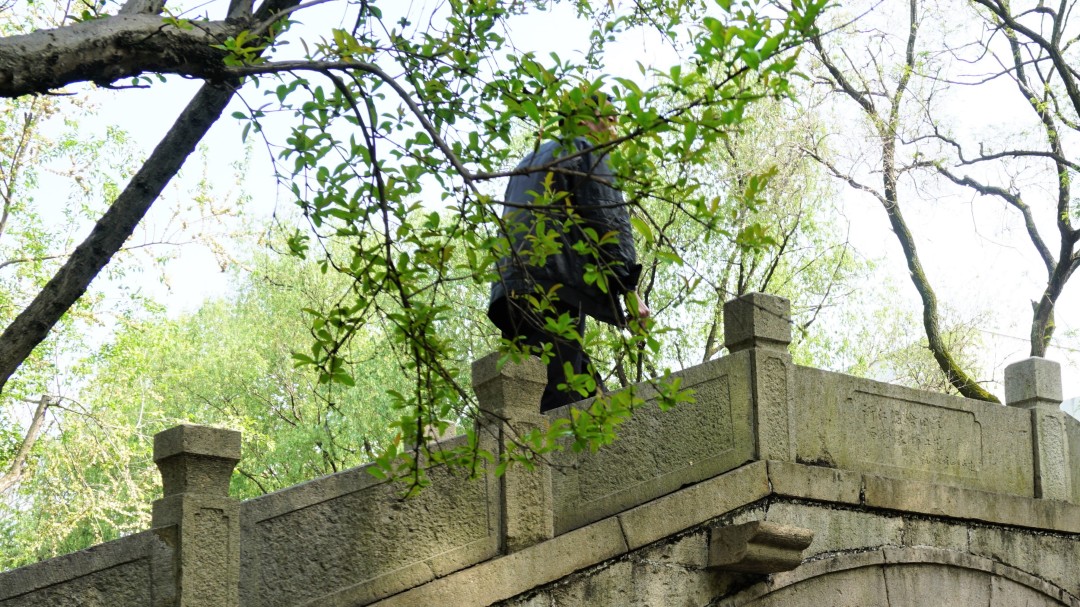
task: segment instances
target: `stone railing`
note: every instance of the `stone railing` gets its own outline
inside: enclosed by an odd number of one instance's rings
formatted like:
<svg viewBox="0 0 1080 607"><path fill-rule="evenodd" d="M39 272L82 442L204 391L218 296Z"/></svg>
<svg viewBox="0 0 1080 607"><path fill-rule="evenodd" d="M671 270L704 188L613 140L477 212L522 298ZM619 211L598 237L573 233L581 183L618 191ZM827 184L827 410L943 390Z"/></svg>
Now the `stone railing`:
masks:
<svg viewBox="0 0 1080 607"><path fill-rule="evenodd" d="M557 452L530 471L514 466L506 475L470 481L438 468L432 471L432 485L415 498L401 500L401 487L376 480L364 467L346 471L241 503L227 496L228 478L239 456L239 437L235 432L195 426L176 427L155 437L155 458L162 470L166 496L154 504L153 530L33 566L0 574L0 607L43 605L235 606L364 605L502 555L508 555L754 462L785 462L872 474L876 477L1080 504L1080 424L1061 413L1060 368L1044 359L1023 360L1006 369L1007 407L912 390L794 365L786 348L790 342L789 304L781 299L753 293L726 304L725 335L729 356L678 373L684 387L694 389L696 402L666 411L644 406L620 428L618 441L597 453ZM484 447L497 450L515 433L546 425L552 417L569 415L568 407L541 416L538 405L545 381L545 367L536 360L500 367L494 354L473 364L473 383L483 412ZM650 387L637 386L647 398Z"/></svg>

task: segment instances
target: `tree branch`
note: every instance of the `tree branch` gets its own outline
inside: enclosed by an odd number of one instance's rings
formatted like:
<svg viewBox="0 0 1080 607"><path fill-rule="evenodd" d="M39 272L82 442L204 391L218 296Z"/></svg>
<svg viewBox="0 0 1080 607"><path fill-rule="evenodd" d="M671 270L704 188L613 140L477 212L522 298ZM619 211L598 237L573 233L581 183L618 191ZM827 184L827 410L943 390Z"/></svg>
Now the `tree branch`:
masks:
<svg viewBox="0 0 1080 607"><path fill-rule="evenodd" d="M22 313L17 316L0 336L0 389L34 348L44 339L53 326L84 292L90 283L122 246L153 203L227 105L234 92L232 86L207 84L201 88L141 168L97 223L91 233L75 250L71 256Z"/></svg>
<svg viewBox="0 0 1080 607"><path fill-rule="evenodd" d="M168 132L125 188L95 225L89 236L78 246L67 261L31 302L8 326L0 336L0 391L33 349L46 338L50 330L85 291L91 282L130 236L139 222L209 129L219 118L235 92L232 85L207 83L199 90ZM299 0L267 0L259 9L256 19L294 6Z"/></svg>
<svg viewBox="0 0 1080 607"><path fill-rule="evenodd" d="M936 171L958 185L972 188L981 195L999 197L1019 211L1023 217L1029 238L1037 250L1046 267L1048 274L1053 272L1056 262L1053 255L1039 233L1031 209L1022 199L1019 195L999 187L987 185L979 182L968 176L961 177L954 174L946 168L938 166Z"/></svg>
<svg viewBox="0 0 1080 607"><path fill-rule="evenodd" d="M40 434L47 411L52 402L50 396L42 395L38 401L38 405L34 413L29 427L18 450L7 471L0 478L0 495L22 480L27 459Z"/></svg>
<svg viewBox="0 0 1080 607"><path fill-rule="evenodd" d="M171 73L219 80L225 77L222 73L224 52L211 47L245 28L244 24L220 21L202 22L195 27L184 29L166 23L161 16L149 14L123 14L0 39L0 97L16 98L23 95L48 93L74 83L90 81L101 84L108 84L145 73Z"/></svg>

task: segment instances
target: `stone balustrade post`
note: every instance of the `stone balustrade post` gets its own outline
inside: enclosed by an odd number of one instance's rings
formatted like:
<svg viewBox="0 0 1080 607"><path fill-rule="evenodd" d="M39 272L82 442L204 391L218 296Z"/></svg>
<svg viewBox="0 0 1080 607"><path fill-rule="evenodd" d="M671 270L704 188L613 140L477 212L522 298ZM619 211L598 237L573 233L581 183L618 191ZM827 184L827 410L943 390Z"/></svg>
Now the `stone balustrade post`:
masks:
<svg viewBox="0 0 1080 607"><path fill-rule="evenodd" d="M1072 483L1079 480L1071 478L1071 465L1065 415L1060 409L1062 398L1061 369L1059 363L1041 358L1033 357L1008 365L1005 370L1006 405L1030 410L1033 446L1035 498L1066 500L1072 498Z"/></svg>
<svg viewBox="0 0 1080 607"><path fill-rule="evenodd" d="M788 348L791 341L790 303L785 298L759 293L750 293L724 303L725 345L732 356L748 356L751 375L751 387L757 458L764 460L795 461L794 412L791 391L793 366Z"/></svg>
<svg viewBox="0 0 1080 607"><path fill-rule="evenodd" d="M530 356L518 363L508 362L500 367L498 363L501 355L493 353L473 363L472 380L481 411L478 430L483 446L501 458L508 447L516 438L534 429L548 429L547 417L540 413L540 400L547 382L546 366L538 359ZM532 470L516 464L510 467L499 480L500 498L502 504L501 527L502 548L507 554L554 537L554 517L550 465L538 460Z"/></svg>
<svg viewBox="0 0 1080 607"><path fill-rule="evenodd" d="M158 433L154 438L154 460L162 475L164 496L153 503L152 524L155 528L176 526L175 604L179 607L239 607L239 568L240 552L239 501L229 497L229 482L233 469L240 459L240 432L195 425L181 425Z"/></svg>

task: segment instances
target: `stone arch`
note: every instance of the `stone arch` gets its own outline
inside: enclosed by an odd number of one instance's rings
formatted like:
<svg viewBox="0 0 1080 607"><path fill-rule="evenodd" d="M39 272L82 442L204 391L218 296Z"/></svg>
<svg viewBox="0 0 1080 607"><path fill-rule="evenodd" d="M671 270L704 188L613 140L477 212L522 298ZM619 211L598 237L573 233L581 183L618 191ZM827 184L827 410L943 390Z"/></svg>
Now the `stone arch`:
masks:
<svg viewBox="0 0 1080 607"><path fill-rule="evenodd" d="M971 554L926 547L884 548L855 553L845 553L807 563L790 572L774 575L768 580L754 585L720 602L717 607L969 607L1051 607L1080 605L1080 601L1061 588L1013 567Z"/></svg>

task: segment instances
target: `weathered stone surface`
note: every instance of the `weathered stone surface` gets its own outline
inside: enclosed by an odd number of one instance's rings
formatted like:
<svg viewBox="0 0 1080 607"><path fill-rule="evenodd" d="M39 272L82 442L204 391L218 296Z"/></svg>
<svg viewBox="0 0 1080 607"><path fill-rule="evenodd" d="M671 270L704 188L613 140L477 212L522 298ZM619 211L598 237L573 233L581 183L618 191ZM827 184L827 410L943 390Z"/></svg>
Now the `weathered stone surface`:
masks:
<svg viewBox="0 0 1080 607"><path fill-rule="evenodd" d="M928 393L798 366L795 372L797 458L799 462L899 478L928 481L1029 496L1034 495L1032 444L1029 415L1022 410L938 394Z"/></svg>
<svg viewBox="0 0 1080 607"><path fill-rule="evenodd" d="M785 587L748 602L734 601L719 603L718 607L824 607L853 607L884 606L889 605L881 599L886 596L886 583L883 571L879 568L867 568L839 571L811 579L795 585Z"/></svg>
<svg viewBox="0 0 1080 607"><path fill-rule="evenodd" d="M903 521L899 515L863 512L854 510L826 508L795 503L780 502L771 506L768 511L767 521L812 530L814 534L814 540L803 556L810 558L815 555L845 550L861 549L892 545L897 546L902 543Z"/></svg>
<svg viewBox="0 0 1080 607"><path fill-rule="evenodd" d="M1080 506L1065 502L1035 499L1017 496L921 482L895 479L866 475L864 479L864 504L868 506L923 514L984 521L994 523L1075 533L1080 533Z"/></svg>
<svg viewBox="0 0 1080 607"><path fill-rule="evenodd" d="M1039 606L1080 604L1074 597L1066 596L1060 588L992 560L968 554L928 548L886 548L879 551L843 553L831 558L811 562L793 571L775 575L717 603L718 607L759 607L763 605L793 607L816 607L855 604L889 607L924 607L929 605L948 607L1023 605Z"/></svg>
<svg viewBox="0 0 1080 607"><path fill-rule="evenodd" d="M159 433L154 436L154 460L161 472L165 497L180 493L197 493L227 496L231 474L240 457L240 433L232 430L193 425L180 425Z"/></svg>
<svg viewBox="0 0 1080 607"><path fill-rule="evenodd" d="M916 607L926 605L974 606L989 605L990 596L990 577L984 572L961 568L936 565L907 564L898 566L888 566L884 570L889 607Z"/></svg>
<svg viewBox="0 0 1080 607"><path fill-rule="evenodd" d="M1035 497L1047 499L1068 500L1073 496L1069 444L1065 423L1066 414L1058 410L1047 407L1035 407L1031 412L1031 421L1034 432L1034 459Z"/></svg>
<svg viewBox="0 0 1080 607"><path fill-rule="evenodd" d="M377 605L381 607L413 607L421 605L452 605L456 607L484 606L517 596L539 586L555 581L576 571L616 557L627 552L627 547L616 519L610 518L517 552L482 563L381 601Z"/></svg>
<svg viewBox="0 0 1080 607"><path fill-rule="evenodd" d="M0 574L0 607L170 607L175 599L173 583L174 536L169 529L140 533L47 561Z"/></svg>
<svg viewBox="0 0 1080 607"><path fill-rule="evenodd" d="M687 568L700 569L708 567L708 534L704 531L700 531L654 546L650 546L646 553L646 559L659 565L669 565Z"/></svg>
<svg viewBox="0 0 1080 607"><path fill-rule="evenodd" d="M916 547L925 546L964 552L968 551L968 527L961 523L926 519L922 518L905 517L903 521L902 542L904 546Z"/></svg>
<svg viewBox="0 0 1080 607"><path fill-rule="evenodd" d="M766 466L764 462L756 462L643 505L618 515L629 547L637 548L690 528L765 497L769 492Z"/></svg>
<svg viewBox="0 0 1080 607"><path fill-rule="evenodd" d="M175 591L179 599L179 607L239 607L240 526L239 521L239 502L228 496L229 479L240 455L240 434L234 431L202 426L182 425L158 433L154 439L154 460L163 475L164 496L152 504L152 524L156 527L174 526L176 530L176 566Z"/></svg>
<svg viewBox="0 0 1080 607"><path fill-rule="evenodd" d="M993 527L971 529L970 535L971 553L1004 564L1057 585L1075 596L1080 596L1080 578L1077 574L1077 565L1080 561L1080 540L1076 537L1030 533L1018 533L1009 529Z"/></svg>
<svg viewBox="0 0 1080 607"><path fill-rule="evenodd" d="M246 502L243 506L242 591L244 604L267 606L291 605L326 595L365 593L362 583L382 578L378 584L386 593L400 591L424 578L403 575L398 584L383 576L413 564L424 563L422 570L448 572L493 556L498 548L498 513L494 480L469 481L436 468L431 474L433 484L414 499L401 499L402 486L376 482L362 468Z"/></svg>
<svg viewBox="0 0 1080 607"><path fill-rule="evenodd" d="M1001 577L992 577L990 593L989 607L1057 607L1068 604L1054 597L1044 594L1026 586Z"/></svg>
<svg viewBox="0 0 1080 607"><path fill-rule="evenodd" d="M794 368L788 351L775 351L759 348L745 352L752 360L755 443L757 459L766 460L795 461L795 414L793 410L793 399L790 393Z"/></svg>
<svg viewBox="0 0 1080 607"><path fill-rule="evenodd" d="M547 382L546 366L535 356L527 356L518 363L506 362L500 366L501 354L496 351L473 363L472 368L472 383L482 411L503 419L515 416L535 414L539 413L541 398Z"/></svg>
<svg viewBox="0 0 1080 607"><path fill-rule="evenodd" d="M548 417L540 413L540 399L546 384L546 367L536 357L529 357L519 363L508 363L499 367L500 354L494 353L473 364L473 384L483 416L478 420L477 432L483 437L490 436L496 439L481 438L482 447L501 456L519 443L521 437L535 431L545 432L548 427ZM547 458L540 458L532 471L520 466L513 466L498 481L501 514L499 532L503 549L512 552L554 537L554 510L551 471Z"/></svg>
<svg viewBox="0 0 1080 607"><path fill-rule="evenodd" d="M653 406L641 407L618 431L619 440L595 453L576 453L569 450L552 455L556 532L561 533L672 492L682 486L703 480L732 469L753 458L752 428L748 379L748 360L728 357L679 374L683 387L695 390L696 403L680 405L665 412ZM566 408L552 412L556 416L568 416Z"/></svg>
<svg viewBox="0 0 1080 607"><path fill-rule="evenodd" d="M503 509L503 518L502 529L504 546L507 551L513 552L554 537L554 524L551 473L550 468L545 462L539 462L534 470L527 470L522 467L511 468L500 480Z"/></svg>
<svg viewBox="0 0 1080 607"><path fill-rule="evenodd" d="M620 607L642 607L692 605L706 606L714 597L725 594L737 575L706 572L706 531L698 531L668 543L663 543L638 550L616 561L583 570L539 591L497 603L497 607L591 607L613 605Z"/></svg>
<svg viewBox="0 0 1080 607"><path fill-rule="evenodd" d="M790 307L789 301L781 297L759 293L750 293L724 303L724 325L725 347L732 353L751 348L763 348L786 351L791 341L791 330Z"/></svg>
<svg viewBox="0 0 1080 607"><path fill-rule="evenodd" d="M149 564L144 559L98 571L57 585L44 588L32 594L0 601L1 607L142 607L152 604Z"/></svg>
<svg viewBox="0 0 1080 607"><path fill-rule="evenodd" d="M1042 407L1057 410L1062 401L1061 367L1059 363L1043 358L1033 357L1007 365L1004 375L1006 402L1011 407L1031 408Z"/></svg>
<svg viewBox="0 0 1080 607"><path fill-rule="evenodd" d="M803 552L813 539L813 531L805 529L763 521L753 521L737 525L722 525L713 527L710 535L709 566L714 568L751 573L767 574L791 570L801 564Z"/></svg>
<svg viewBox="0 0 1080 607"><path fill-rule="evenodd" d="M1069 462L1068 464L1072 490L1072 495L1071 499L1072 503L1080 505L1080 421L1068 415L1064 420L1069 452Z"/></svg>
<svg viewBox="0 0 1080 607"><path fill-rule="evenodd" d="M769 479L775 494L817 500L856 505L860 503L860 497L862 477L860 474L836 469L802 465L785 462L769 461L768 466Z"/></svg>

